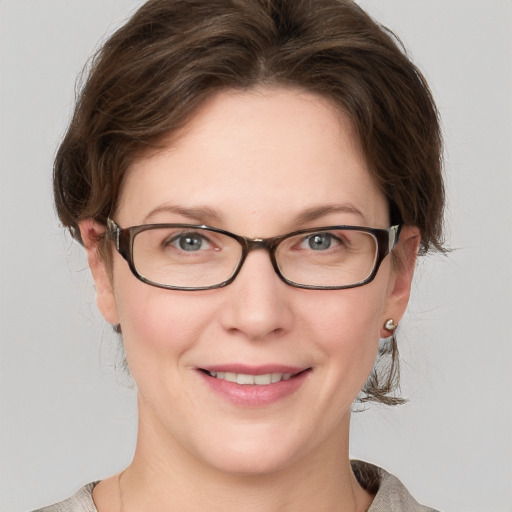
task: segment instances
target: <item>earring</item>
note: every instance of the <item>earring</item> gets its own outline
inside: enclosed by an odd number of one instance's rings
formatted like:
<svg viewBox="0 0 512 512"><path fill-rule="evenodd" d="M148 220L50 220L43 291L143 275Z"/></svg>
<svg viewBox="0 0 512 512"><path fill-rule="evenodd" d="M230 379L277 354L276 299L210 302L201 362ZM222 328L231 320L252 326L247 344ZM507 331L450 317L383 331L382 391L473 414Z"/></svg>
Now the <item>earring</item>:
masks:
<svg viewBox="0 0 512 512"><path fill-rule="evenodd" d="M394 320L391 318L387 320L386 321L384 324L384 328L389 331L392 332L396 330L398 326L398 324L395 324Z"/></svg>

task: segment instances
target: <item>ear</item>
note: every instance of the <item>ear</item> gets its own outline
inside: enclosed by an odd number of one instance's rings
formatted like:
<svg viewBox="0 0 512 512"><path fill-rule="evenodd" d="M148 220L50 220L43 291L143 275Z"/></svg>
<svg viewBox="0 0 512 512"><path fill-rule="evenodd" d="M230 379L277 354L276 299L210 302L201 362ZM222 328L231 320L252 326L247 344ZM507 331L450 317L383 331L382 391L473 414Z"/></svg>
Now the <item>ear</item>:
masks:
<svg viewBox="0 0 512 512"><path fill-rule="evenodd" d="M384 318L382 320L382 326L389 319L393 319L395 324L398 324L405 312L409 299L412 280L421 237L419 229L413 226L403 226L400 235L399 243L395 249L398 253L399 261L392 270L393 274L390 280L390 288L389 288ZM386 338L390 336L392 332L382 327L380 334L382 338Z"/></svg>
<svg viewBox="0 0 512 512"><path fill-rule="evenodd" d="M113 325L119 324L119 320L114 292L113 291L111 275L108 268L107 262L101 256L100 245L102 237L106 227L89 218L84 220L79 223L80 233L86 250L88 262L95 283L96 293L96 301L99 309L106 321Z"/></svg>

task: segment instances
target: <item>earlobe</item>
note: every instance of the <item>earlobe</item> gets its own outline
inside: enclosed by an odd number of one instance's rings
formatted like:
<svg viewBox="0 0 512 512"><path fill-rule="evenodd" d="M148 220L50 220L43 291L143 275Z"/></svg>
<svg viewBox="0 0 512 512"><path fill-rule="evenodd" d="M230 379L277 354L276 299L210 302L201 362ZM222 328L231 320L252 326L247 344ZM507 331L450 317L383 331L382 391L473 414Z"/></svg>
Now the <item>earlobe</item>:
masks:
<svg viewBox="0 0 512 512"><path fill-rule="evenodd" d="M393 277L390 283L390 288L386 307L382 321L381 338L387 338L394 332L386 329L385 324L388 319L393 319L394 324L398 325L406 309L409 299L412 280L421 237L419 229L413 226L404 226L401 231L399 243L395 250L398 251L398 256L399 260L393 271Z"/></svg>
<svg viewBox="0 0 512 512"><path fill-rule="evenodd" d="M96 291L96 300L98 308L107 322L114 325L120 324L117 311L117 307L113 290L111 277L106 261L101 256L99 244L101 242L105 227L90 218L84 220L79 223L80 233L86 250L88 262L94 280Z"/></svg>

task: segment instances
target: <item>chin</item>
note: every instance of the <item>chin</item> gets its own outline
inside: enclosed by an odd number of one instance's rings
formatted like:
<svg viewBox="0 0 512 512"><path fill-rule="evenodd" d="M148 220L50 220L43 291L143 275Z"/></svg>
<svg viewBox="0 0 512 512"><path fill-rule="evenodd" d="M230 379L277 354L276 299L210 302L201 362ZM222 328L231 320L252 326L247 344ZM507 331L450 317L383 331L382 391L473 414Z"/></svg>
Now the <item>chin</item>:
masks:
<svg viewBox="0 0 512 512"><path fill-rule="evenodd" d="M277 473L285 469L291 465L293 457L280 457L273 453L271 448L266 448L258 447L258 449L248 453L229 453L225 455L222 461L216 460L213 466L217 471L227 475L251 478L262 477Z"/></svg>
<svg viewBox="0 0 512 512"><path fill-rule="evenodd" d="M299 457L303 443L290 442L290 434L286 433L287 442L283 437L283 433L279 436L270 436L250 434L243 431L241 437L231 435L223 439L217 439L213 446L211 445L199 456L211 467L222 473L247 477L254 476L263 476L281 471L295 462Z"/></svg>

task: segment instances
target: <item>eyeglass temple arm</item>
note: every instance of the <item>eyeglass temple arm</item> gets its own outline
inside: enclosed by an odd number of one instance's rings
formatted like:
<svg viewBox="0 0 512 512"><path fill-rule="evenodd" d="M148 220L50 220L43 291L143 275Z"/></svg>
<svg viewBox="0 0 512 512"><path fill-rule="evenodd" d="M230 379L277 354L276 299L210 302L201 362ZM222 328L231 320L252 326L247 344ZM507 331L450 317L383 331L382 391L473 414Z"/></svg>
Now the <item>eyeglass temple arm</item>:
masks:
<svg viewBox="0 0 512 512"><path fill-rule="evenodd" d="M401 229L401 225L394 225L389 228L389 238L388 251L391 252L394 248L398 242Z"/></svg>
<svg viewBox="0 0 512 512"><path fill-rule="evenodd" d="M119 251L120 247L120 240L121 228L113 221L109 218L107 220L107 236L109 236L113 241L117 250Z"/></svg>

